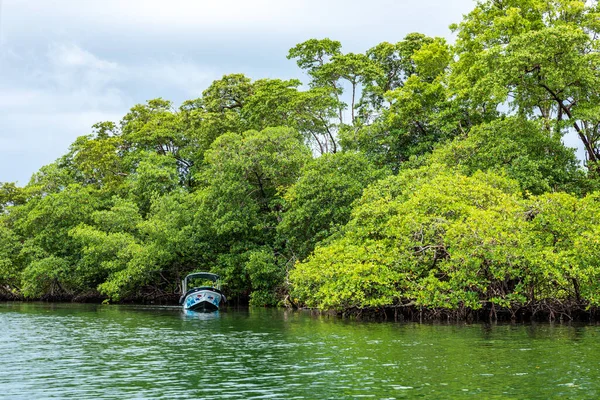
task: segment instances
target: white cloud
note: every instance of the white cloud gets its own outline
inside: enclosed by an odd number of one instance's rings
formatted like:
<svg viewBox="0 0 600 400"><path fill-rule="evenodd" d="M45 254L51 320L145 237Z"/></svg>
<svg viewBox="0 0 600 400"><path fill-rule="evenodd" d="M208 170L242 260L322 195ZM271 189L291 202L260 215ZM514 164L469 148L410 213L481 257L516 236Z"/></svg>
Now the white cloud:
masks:
<svg viewBox="0 0 600 400"><path fill-rule="evenodd" d="M58 25L57 21L69 21L69 27L77 26L89 29L103 27L110 30L134 31L138 34L162 32L172 33L191 32L212 33L211 41L218 41L221 35L233 35L234 39L243 40L247 35L268 34L275 37L286 34L337 33L380 36L380 41L394 39L381 34L396 33L399 39L408 32L419 31L429 34L448 35L448 24L461 20L461 16L476 5L473 0L424 0L416 2L404 0L374 0L367 2L363 0L239 0L219 1L197 0L90 0L83 1L63 0L34 0L22 1L8 0L5 15L25 18L30 22L46 25L56 31L69 28ZM9 19L12 29L19 29ZM23 24L20 29L24 29L29 24Z"/></svg>
<svg viewBox="0 0 600 400"><path fill-rule="evenodd" d="M93 54L72 43L67 44L63 43L59 44L52 44L48 53L48 57L55 66L71 68L85 68L97 70L114 70L118 67L117 63L101 59L97 57Z"/></svg>
<svg viewBox="0 0 600 400"><path fill-rule="evenodd" d="M178 57L154 60L131 65L125 65L116 61L105 59L74 43L51 43L45 55L40 56L9 49L12 56L5 59L4 79L0 83L0 181L18 181L25 184L33 171L63 155L76 137L90 133L92 124L104 120L118 121L137 102L142 102L147 99L136 97L136 87L179 89L182 93L198 95L214 78L212 70ZM13 169L16 159L20 163L29 158L30 167Z"/></svg>
<svg viewBox="0 0 600 400"><path fill-rule="evenodd" d="M196 96L204 90L219 74L211 67L206 67L184 60L177 60L175 61L162 61L142 66L133 66L128 68L128 76L150 82L159 82L164 85L174 88L177 88L191 96Z"/></svg>
<svg viewBox="0 0 600 400"><path fill-rule="evenodd" d="M38 113L24 109L18 113L14 112L7 115L0 114L0 181L16 181L22 185L26 184L33 173L43 166L52 162L67 152L69 146L76 137L91 133L91 125L99 121L116 120L122 115L96 111L80 112L69 112L64 110L54 113Z"/></svg>
<svg viewBox="0 0 600 400"><path fill-rule="evenodd" d="M0 30L0 181L17 179L21 182L43 163L56 159L78 135L89 133L90 124L105 119L118 120L134 104L159 96L176 101L197 96L215 79L227 72L255 72L255 77L297 77L301 75L293 61L285 60L286 50L299 42L312 37L330 37L341 41L346 51L362 51L382 41L400 40L409 32L418 31L431 35L449 35L447 25L458 20L475 5L473 0L423 0L418 2L403 0L234 0L227 1L197 0L4 0ZM18 160L20 167L16 168L6 160Z"/></svg>
<svg viewBox="0 0 600 400"><path fill-rule="evenodd" d="M99 58L90 52L73 43L51 43L46 54L47 62L42 64L37 73L41 79L40 86L54 89L54 91L71 93L77 96L78 92L84 95L91 95L95 94L104 97L109 91L114 95L118 90L115 85L121 79L122 73L120 66L115 62Z"/></svg>
<svg viewBox="0 0 600 400"><path fill-rule="evenodd" d="M29 112L40 113L54 113L60 110L76 111L81 110L126 110L133 105L134 96L128 94L127 87L134 86L167 88L180 91L189 95L197 95L211 83L218 75L214 69L174 56L164 59L141 60L136 64L128 65L104 59L73 43L52 43L48 48L45 58L21 56L12 57L16 64L11 66L12 78L0 92L0 105L6 112L8 108L14 112L26 108ZM19 67L24 71L18 71Z"/></svg>

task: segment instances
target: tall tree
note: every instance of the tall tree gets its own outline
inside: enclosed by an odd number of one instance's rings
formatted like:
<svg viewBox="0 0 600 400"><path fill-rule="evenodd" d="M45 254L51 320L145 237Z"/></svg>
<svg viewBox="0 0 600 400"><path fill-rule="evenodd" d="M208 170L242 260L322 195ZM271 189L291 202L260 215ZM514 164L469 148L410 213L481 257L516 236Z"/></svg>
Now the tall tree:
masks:
<svg viewBox="0 0 600 400"><path fill-rule="evenodd" d="M471 98L473 102L484 107L495 107L507 103L515 112L544 119L549 129L563 131L568 128L575 130L585 149L589 168L597 170L600 159L600 74L599 40L600 26L598 19L600 7L597 1L569 0L487 0L479 2L475 9L466 16L461 23L452 27L458 35L456 46L458 60L453 66L452 84L457 95Z"/></svg>
<svg viewBox="0 0 600 400"><path fill-rule="evenodd" d="M274 300L284 274L285 263L276 262L284 250L277 242L277 227L283 211L283 194L299 177L301 168L311 159L310 151L300 134L292 128L266 128L262 131L248 131L241 134L229 133L221 136L215 141L206 155L207 167L198 179L203 182L203 189L196 193L198 204L194 222L194 238L206 248L214 269L221 273L234 295L247 295L256 290L260 291L257 298L264 302L268 295ZM260 282L260 277L265 275L264 271L269 271L269 285Z"/></svg>
<svg viewBox="0 0 600 400"><path fill-rule="evenodd" d="M351 129L343 129L340 133L340 142L344 148L361 150L375 163L397 172L402 164L414 156L422 155L431 151L437 143L450 139L482 120L483 116L479 115L468 107L465 103L453 98L447 87L447 74L452 57L450 48L442 38L429 38L420 34L410 34L404 40L394 45L383 43L375 47L368 52L374 63L378 64L374 78L366 85L361 102L363 115L374 115L374 121L369 124L360 124Z"/></svg>
<svg viewBox="0 0 600 400"><path fill-rule="evenodd" d="M438 147L430 154L426 156L428 163L444 164L451 168L455 168L468 175L481 171L493 171L501 174L505 173L511 178L519 182L525 194L541 194L547 192L565 191L583 194L588 188L584 173L581 169L573 151L563 145L560 135L546 130L541 121L529 121L519 117L508 117L473 127L467 135L461 135L449 143Z"/></svg>
<svg viewBox="0 0 600 400"><path fill-rule="evenodd" d="M312 252L316 244L336 233L348 222L353 202L361 196L364 188L386 175L386 171L376 169L361 153L345 152L333 154L325 154L313 160L302 169L301 176L285 193L285 209L282 220L277 229L286 242L288 255L295 260L302 260Z"/></svg>

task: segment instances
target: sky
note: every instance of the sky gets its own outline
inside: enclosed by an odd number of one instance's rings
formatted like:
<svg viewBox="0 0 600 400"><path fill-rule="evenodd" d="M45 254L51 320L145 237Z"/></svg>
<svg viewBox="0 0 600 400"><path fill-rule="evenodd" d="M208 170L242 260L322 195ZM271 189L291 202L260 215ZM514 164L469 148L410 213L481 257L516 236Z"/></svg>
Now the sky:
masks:
<svg viewBox="0 0 600 400"><path fill-rule="evenodd" d="M93 123L104 121L119 121L133 105L158 97L174 101L177 106L184 100L197 98L212 81L230 73L243 73L252 78L305 78L294 62L286 59L287 51L296 44L311 38L329 38L341 41L344 52L362 52L383 41L398 42L408 33L416 32L453 39L447 26L459 20L475 6L474 0L234 0L226 1L204 0L0 0L0 182L15 182L24 186L35 171L65 154L77 136L90 134Z"/></svg>

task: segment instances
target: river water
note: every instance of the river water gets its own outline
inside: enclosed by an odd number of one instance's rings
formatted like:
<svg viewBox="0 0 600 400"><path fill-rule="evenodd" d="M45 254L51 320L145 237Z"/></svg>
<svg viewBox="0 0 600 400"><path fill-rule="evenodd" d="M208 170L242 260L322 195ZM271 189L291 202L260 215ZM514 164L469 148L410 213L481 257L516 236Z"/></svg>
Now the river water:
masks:
<svg viewBox="0 0 600 400"><path fill-rule="evenodd" d="M248 399L255 398L296 399L363 398L386 399L416 398L423 399L544 399L555 398L584 399L600 398L600 326L532 325L471 325L357 322L299 312L266 309L228 310L212 314L186 314L178 308L29 303L0 303L0 398L19 399L72 398L157 399Z"/></svg>

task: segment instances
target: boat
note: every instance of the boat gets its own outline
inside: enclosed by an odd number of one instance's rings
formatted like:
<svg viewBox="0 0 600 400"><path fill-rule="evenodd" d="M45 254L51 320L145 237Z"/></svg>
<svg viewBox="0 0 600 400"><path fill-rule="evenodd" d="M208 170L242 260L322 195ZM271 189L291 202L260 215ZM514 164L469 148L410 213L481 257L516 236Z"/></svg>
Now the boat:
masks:
<svg viewBox="0 0 600 400"><path fill-rule="evenodd" d="M187 275L182 282L182 295L180 299L180 303L183 307L184 311L211 312L219 310L219 307L226 302L225 297L221 291L220 279L219 275L206 272L198 272ZM193 283L200 283L200 286L192 286Z"/></svg>

